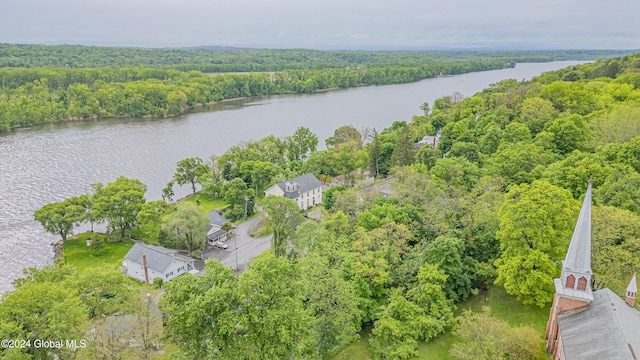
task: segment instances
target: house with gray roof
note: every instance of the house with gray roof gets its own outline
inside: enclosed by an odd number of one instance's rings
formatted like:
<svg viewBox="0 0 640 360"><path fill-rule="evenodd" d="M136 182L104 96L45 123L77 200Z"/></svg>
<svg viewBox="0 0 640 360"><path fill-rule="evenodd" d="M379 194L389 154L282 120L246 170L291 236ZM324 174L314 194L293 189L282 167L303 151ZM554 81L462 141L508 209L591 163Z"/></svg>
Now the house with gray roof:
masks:
<svg viewBox="0 0 640 360"><path fill-rule="evenodd" d="M218 211L214 210L213 210L208 213L208 217L210 218L210 223L212 226L216 226L221 227L224 223L229 222L229 220L223 217Z"/></svg>
<svg viewBox="0 0 640 360"><path fill-rule="evenodd" d="M160 278L165 282L185 273L190 272L194 270L194 259L175 253L174 251L160 246L147 245L136 243L125 256L123 266L126 270L126 275L131 278L147 283L153 283L154 278Z"/></svg>
<svg viewBox="0 0 640 360"><path fill-rule="evenodd" d="M295 201L301 209L305 210L308 208L322 203L322 182L315 177L311 172L297 177L275 184L264 191L264 195L282 196Z"/></svg>
<svg viewBox="0 0 640 360"><path fill-rule="evenodd" d="M207 230L207 241L209 245L214 245L215 242L220 241L226 241L227 237L227 231L222 229L222 225L230 221L223 217L215 210L208 213L211 222Z"/></svg>
<svg viewBox="0 0 640 360"><path fill-rule="evenodd" d="M637 291L635 273L626 291L626 301L607 288L594 290L591 279L593 275L590 263L591 256L591 197L592 185L590 181L566 256L562 264L561 277L553 280L556 290L553 301L546 332L547 350L554 360L622 359L637 360L640 353L640 312L634 308Z"/></svg>

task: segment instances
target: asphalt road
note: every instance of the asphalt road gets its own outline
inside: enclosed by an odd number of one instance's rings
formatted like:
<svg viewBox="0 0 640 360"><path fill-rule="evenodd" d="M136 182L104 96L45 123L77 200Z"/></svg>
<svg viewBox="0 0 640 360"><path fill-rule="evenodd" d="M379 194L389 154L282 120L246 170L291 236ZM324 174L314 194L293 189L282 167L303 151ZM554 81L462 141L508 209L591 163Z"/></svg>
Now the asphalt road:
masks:
<svg viewBox="0 0 640 360"><path fill-rule="evenodd" d="M226 241L228 249L221 249L214 247L209 249L202 253L203 258L207 259L213 257L219 260L222 264L240 272L242 272L247 269L247 263L256 256L270 249L271 235L259 238L251 237L248 230L263 217L259 215L237 226L237 228L232 230L233 234L232 238ZM237 268L236 265L236 243L237 245Z"/></svg>

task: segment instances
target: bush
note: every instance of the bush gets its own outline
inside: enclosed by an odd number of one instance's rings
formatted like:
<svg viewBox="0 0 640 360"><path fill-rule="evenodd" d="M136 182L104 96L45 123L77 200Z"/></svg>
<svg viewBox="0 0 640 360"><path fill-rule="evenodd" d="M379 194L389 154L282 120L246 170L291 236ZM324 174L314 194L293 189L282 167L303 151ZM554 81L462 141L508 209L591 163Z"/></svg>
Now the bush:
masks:
<svg viewBox="0 0 640 360"><path fill-rule="evenodd" d="M163 279L159 277L157 277L153 279L153 283L157 288L161 288L163 284Z"/></svg>
<svg viewBox="0 0 640 360"><path fill-rule="evenodd" d="M105 247L106 243L106 241L104 237L100 235L96 234L88 239L92 242L90 243L90 247L94 252L95 256L100 256L100 251Z"/></svg>

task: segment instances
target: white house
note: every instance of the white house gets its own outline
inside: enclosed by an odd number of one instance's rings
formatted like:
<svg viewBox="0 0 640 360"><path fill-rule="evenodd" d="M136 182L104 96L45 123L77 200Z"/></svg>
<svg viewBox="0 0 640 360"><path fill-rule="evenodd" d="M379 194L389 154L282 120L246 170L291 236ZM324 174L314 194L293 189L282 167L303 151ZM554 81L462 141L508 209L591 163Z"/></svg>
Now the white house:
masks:
<svg viewBox="0 0 640 360"><path fill-rule="evenodd" d="M126 275L131 278L147 283L153 283L154 278L160 278L165 282L194 269L194 260L188 257L177 254L172 250L160 246L144 245L137 242L125 256L125 260L123 261L123 265L126 270Z"/></svg>
<svg viewBox="0 0 640 360"><path fill-rule="evenodd" d="M298 177L275 184L264 191L265 196L271 195L278 196L283 196L296 202L300 208L304 210L310 207L322 203L322 184L311 172Z"/></svg>
<svg viewBox="0 0 640 360"><path fill-rule="evenodd" d="M441 135L441 130L439 130L436 135L436 136L425 135L419 142L415 144L417 149L418 149L426 145L430 145L434 147L436 149L440 141Z"/></svg>
<svg viewBox="0 0 640 360"><path fill-rule="evenodd" d="M221 216L217 211L214 210L208 213L211 222L207 231L207 240L209 245L214 245L218 241L226 241L227 237L227 231L223 230L222 227L223 224L228 222L229 220Z"/></svg>

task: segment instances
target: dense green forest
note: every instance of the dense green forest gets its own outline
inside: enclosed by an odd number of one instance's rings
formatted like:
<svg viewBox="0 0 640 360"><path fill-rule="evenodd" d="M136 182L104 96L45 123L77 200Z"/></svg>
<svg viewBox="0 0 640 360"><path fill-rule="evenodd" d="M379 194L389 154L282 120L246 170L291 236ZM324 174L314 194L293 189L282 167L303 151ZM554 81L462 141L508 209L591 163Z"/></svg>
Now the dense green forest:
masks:
<svg viewBox="0 0 640 360"><path fill-rule="evenodd" d="M501 60L505 62L541 62L565 60L593 60L630 54L633 51L607 50L488 51L325 51L306 49L248 49L225 47L166 48L160 49L95 47L75 45L44 46L40 45L0 44L0 67L55 67L76 68L99 67L167 67L184 71L195 70L203 72L252 72L341 68L357 66L392 65L404 64L413 66L440 61L464 61Z"/></svg>
<svg viewBox="0 0 640 360"><path fill-rule="evenodd" d="M410 82L445 74L455 74L503 68L514 64L506 64L502 61L465 61L461 62L436 62L420 65L395 65L355 68L332 68L321 70L290 70L273 73L228 74L212 76L196 71L182 72L177 70L154 68L87 68L75 69L53 68L0 68L0 131L20 127L72 119L124 116L164 116L180 114L185 111L211 102L234 98L287 93L306 93L326 89Z"/></svg>
<svg viewBox="0 0 640 360"><path fill-rule="evenodd" d="M234 98L289 93L305 93L329 89L411 82L441 75L450 75L511 67L518 61L545 61L571 59L592 59L620 54L620 51L589 51L455 52L331 52L301 49L283 50L270 50L219 48L166 49L108 48L65 45L57 46L0 44L0 131L58 121L108 117L160 117L180 114L188 110L217 101ZM239 72L249 73L211 76L212 72Z"/></svg>
<svg viewBox="0 0 640 360"><path fill-rule="evenodd" d="M372 333L367 347L375 359L409 359L417 356L418 346L452 330L459 338L450 353L460 359L496 358L473 352L479 342L498 350L497 358L538 358L543 335L527 326L512 328L489 314L466 311L456 317L456 304L485 289L500 286L522 303L544 308L550 304L554 291L552 278L558 277L589 178L593 178L592 266L597 288L607 287L621 295L633 273L640 270L640 53L546 73L527 82L504 80L467 99L449 95L421 107L424 114L380 130L342 126L326 141L327 150L317 151L318 137L303 127L284 139L271 136L238 145L208 159L191 158L178 162L175 176L163 191L164 199L146 203L144 183L123 177L110 184L93 184L93 192L42 207L35 215L47 230L66 239L77 222L107 221L112 242L133 234L147 242L191 250L202 246L192 232L176 233L174 224L193 224L195 205L168 206L175 184L191 186L202 198L225 201L230 219L241 219L246 197L261 202L266 213L265 226L273 234L271 250L255 259L239 277L216 261L208 261L204 276L183 275L163 285L162 306L165 340L178 345L182 358L215 359L331 358L358 339L365 328ZM57 265L29 272L0 303L0 335L9 338L80 336L88 323L97 324L101 315L125 311L145 319L135 294L114 272L91 273L96 285L86 276L78 277L70 266ZM269 184L308 172L321 176L344 176L347 182L324 193L322 221L304 219L294 201L273 197L258 199ZM32 349L0 350L0 356L24 354L26 359L70 355L67 349L45 353ZM355 185L367 169L381 181L367 191ZM437 147L415 144L425 136L441 134ZM46 307L36 301L44 294L53 300ZM478 326L491 324L496 332L487 334ZM36 312L46 318L34 323L29 315ZM106 345L95 342L87 351L97 351ZM129 348L113 349L123 356ZM387 188L385 197L376 189Z"/></svg>

